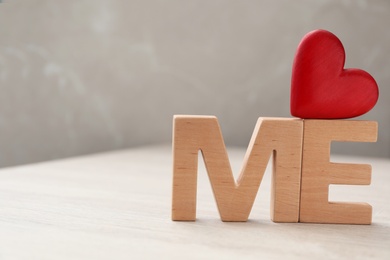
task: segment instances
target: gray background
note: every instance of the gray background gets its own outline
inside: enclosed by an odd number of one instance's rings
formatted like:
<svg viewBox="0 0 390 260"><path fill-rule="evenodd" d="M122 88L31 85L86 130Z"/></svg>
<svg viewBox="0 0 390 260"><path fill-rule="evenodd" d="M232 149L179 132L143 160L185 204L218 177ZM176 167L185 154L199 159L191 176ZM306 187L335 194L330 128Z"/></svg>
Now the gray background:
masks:
<svg viewBox="0 0 390 260"><path fill-rule="evenodd" d="M297 44L306 32L319 28L330 30L340 38L347 52L346 67L359 67L372 74L380 86L380 98L376 107L362 118L379 121L380 127L378 144L335 145L334 152L375 156L390 157L390 90L389 58L390 46L390 1L311 1L307 0L289 1L191 1L174 0L160 1L116 1L98 0L78 1L74 0L62 1L27 0L3 2L0 8L0 167L156 143L168 143L171 139L173 114L202 114L215 115L219 118L226 143L246 147L258 116L274 116L289 117L289 97L291 66Z"/></svg>

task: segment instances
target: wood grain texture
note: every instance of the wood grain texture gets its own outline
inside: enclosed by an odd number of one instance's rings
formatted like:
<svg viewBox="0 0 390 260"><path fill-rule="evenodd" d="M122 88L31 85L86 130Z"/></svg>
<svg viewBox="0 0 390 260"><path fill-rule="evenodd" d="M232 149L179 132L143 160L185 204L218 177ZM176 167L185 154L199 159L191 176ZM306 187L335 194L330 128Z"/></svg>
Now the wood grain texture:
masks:
<svg viewBox="0 0 390 260"><path fill-rule="evenodd" d="M335 161L358 163L371 163L373 168L372 184L368 186L346 186L331 190L331 197L348 201L368 201L373 207L373 225L327 225L292 223L275 223L269 220L269 199L271 187L271 167L267 168L248 222L242 223L220 221L204 165L199 166L197 201L198 222L171 222L172 156L171 145L161 146L146 146L126 150L4 169L0 169L0 259L79 260L92 259L96 260L161 259L287 259L390 259L389 241L390 227L390 194L388 190L390 159L383 159L335 156L331 159ZM227 147L233 172L239 172L246 149Z"/></svg>
<svg viewBox="0 0 390 260"><path fill-rule="evenodd" d="M331 141L372 142L376 142L377 138L377 123L372 121L323 120L304 120L304 138L302 168L301 196L300 213L300 222L329 223L354 224L371 224L372 212L371 204L363 203L328 202L329 190L329 184L369 185L371 181L371 165L365 164L357 164L335 163L330 162L330 149Z"/></svg>
<svg viewBox="0 0 390 260"><path fill-rule="evenodd" d="M299 215L299 201L303 121L298 119L274 118L259 118L255 128L244 159L242 169L237 183L234 179L219 124L216 117L209 116L175 116L173 131L173 181L172 220L179 220L194 221L196 217L196 205L198 150L202 153L222 221L247 221L267 165L270 158L273 153L273 174L271 195L271 219L276 222L297 222Z"/></svg>
<svg viewBox="0 0 390 260"><path fill-rule="evenodd" d="M328 31L322 30L314 30L303 37L298 47L294 60L292 72L291 89L291 115L307 119L331 119L352 118L366 113L374 107L378 99L378 87L373 77L365 71L358 69L344 69L345 59L345 53L344 48L341 42L335 35Z"/></svg>

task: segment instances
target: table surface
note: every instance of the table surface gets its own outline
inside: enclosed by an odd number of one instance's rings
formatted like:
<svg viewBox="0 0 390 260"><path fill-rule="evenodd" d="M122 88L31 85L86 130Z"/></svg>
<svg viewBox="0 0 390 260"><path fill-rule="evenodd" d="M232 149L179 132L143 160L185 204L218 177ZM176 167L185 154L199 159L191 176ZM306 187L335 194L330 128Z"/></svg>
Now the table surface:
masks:
<svg viewBox="0 0 390 260"><path fill-rule="evenodd" d="M332 161L364 163L373 164L372 184L368 186L330 186L330 200L369 202L373 207L373 225L343 225L288 223L273 223L269 218L270 166L268 167L248 222L244 223L225 223L220 220L204 166L200 159L197 222L174 222L170 220L172 178L172 156L170 146L151 146L10 168L0 170L0 259L174 259L178 258L193 259L239 259L259 259L262 255L268 259L346 259L390 259L390 193L388 188L390 159L383 159L333 156ZM240 169L245 150L237 148L227 149L235 175Z"/></svg>

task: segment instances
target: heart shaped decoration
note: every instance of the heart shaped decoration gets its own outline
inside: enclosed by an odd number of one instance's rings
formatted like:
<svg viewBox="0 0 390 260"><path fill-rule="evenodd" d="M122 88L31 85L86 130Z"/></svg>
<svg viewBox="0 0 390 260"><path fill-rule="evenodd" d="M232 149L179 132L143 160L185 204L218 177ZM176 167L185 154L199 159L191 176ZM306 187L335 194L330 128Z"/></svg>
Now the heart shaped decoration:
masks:
<svg viewBox="0 0 390 260"><path fill-rule="evenodd" d="M293 65L291 87L291 115L306 119L337 119L350 118L362 115L366 113L374 107L378 99L378 87L373 77L368 73L359 69L344 69L345 59L345 53L344 48L340 40L333 34L324 30L316 30L305 35L298 47Z"/></svg>

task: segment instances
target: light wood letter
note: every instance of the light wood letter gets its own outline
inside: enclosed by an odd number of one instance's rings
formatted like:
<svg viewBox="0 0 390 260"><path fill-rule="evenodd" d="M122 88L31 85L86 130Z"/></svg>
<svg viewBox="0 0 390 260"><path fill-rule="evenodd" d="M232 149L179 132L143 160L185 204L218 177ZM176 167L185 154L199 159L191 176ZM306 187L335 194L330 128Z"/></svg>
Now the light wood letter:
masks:
<svg viewBox="0 0 390 260"><path fill-rule="evenodd" d="M302 165L301 199L300 218L299 222L326 223L361 224L370 224L372 216L372 209L370 205L366 203L356 203L328 202L329 184L369 185L371 181L371 166L364 164L352 164L330 163L330 145L332 140L337 141L368 142L376 142L377 138L377 123L372 121L329 120L304 120L304 137Z"/></svg>
<svg viewBox="0 0 390 260"><path fill-rule="evenodd" d="M276 222L298 222L299 209L303 120L287 118L259 118L255 128L244 159L243 166L237 183L234 179L219 124L217 118L212 116L175 116L173 130L173 185L172 220L196 221L196 214L197 170L198 160L198 151L201 150L222 221L247 221L265 170L272 153L273 155L273 169L271 199L271 219Z"/></svg>

